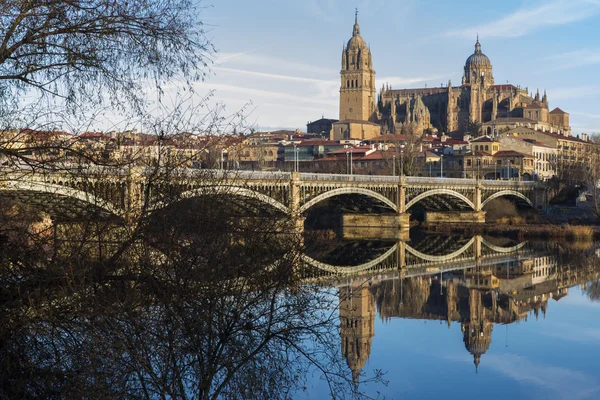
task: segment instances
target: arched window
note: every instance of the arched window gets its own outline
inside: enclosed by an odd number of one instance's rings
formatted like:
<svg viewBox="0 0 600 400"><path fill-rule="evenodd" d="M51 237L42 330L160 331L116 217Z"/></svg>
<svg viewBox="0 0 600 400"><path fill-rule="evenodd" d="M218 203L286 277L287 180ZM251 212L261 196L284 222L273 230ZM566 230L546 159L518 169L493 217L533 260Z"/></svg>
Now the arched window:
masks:
<svg viewBox="0 0 600 400"><path fill-rule="evenodd" d="M479 151L479 147L477 144L475 147L475 151Z"/></svg>
<svg viewBox="0 0 600 400"><path fill-rule="evenodd" d="M485 151L489 151L489 149L488 145L485 145Z"/></svg>

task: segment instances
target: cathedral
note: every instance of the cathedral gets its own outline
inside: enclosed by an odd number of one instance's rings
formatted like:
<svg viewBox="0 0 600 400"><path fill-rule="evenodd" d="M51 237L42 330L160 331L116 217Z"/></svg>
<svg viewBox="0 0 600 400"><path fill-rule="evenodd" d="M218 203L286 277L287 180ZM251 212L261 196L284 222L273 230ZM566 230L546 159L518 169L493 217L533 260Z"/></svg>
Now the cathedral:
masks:
<svg viewBox="0 0 600 400"><path fill-rule="evenodd" d="M457 134L471 133L473 126L480 127L480 133L494 135L502 129L523 126L538 130L570 136L569 114L557 107L550 111L546 91L541 97L539 91L534 95L524 88L510 84L495 84L491 61L483 52L478 37L473 52L465 62L461 85L455 86L449 81L447 86L410 89L393 89L388 85L383 85L377 97L375 86L375 74L371 50L361 35L356 14L352 37L342 51L339 121L333 124L330 136L331 140L356 139L368 139L381 134L402 133L404 128L411 126L418 132Z"/></svg>

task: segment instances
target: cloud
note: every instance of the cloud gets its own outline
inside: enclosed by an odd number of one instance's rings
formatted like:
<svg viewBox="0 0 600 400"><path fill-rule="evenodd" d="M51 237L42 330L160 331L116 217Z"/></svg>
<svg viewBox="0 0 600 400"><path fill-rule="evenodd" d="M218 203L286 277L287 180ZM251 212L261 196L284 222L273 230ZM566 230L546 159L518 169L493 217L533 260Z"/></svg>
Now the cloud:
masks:
<svg viewBox="0 0 600 400"><path fill-rule="evenodd" d="M228 65L259 67L278 71L299 72L304 74L321 75L329 76L330 75L336 76L340 71L332 68L325 68L294 60L287 60L258 53L256 49L246 51L237 53L219 53L215 61L216 68Z"/></svg>
<svg viewBox="0 0 600 400"><path fill-rule="evenodd" d="M568 24L592 17L600 12L600 1L596 0L553 0L537 2L537 6L529 6L529 3L525 6L510 14L498 20L463 29L449 31L446 36L455 37L462 37L472 39L478 34L486 38L498 37L503 38L513 38L523 36L531 32L544 28Z"/></svg>
<svg viewBox="0 0 600 400"><path fill-rule="evenodd" d="M512 354L505 354L499 355L487 354L482 359L482 364L479 371L489 368L499 372L507 376L520 383L534 385L538 387L537 394L541 390L553 392L558 398L565 399L596 399L600 394L600 382L597 378L578 371L566 368L534 363L523 357Z"/></svg>
<svg viewBox="0 0 600 400"><path fill-rule="evenodd" d="M569 114L576 115L578 115L583 116L589 118L596 119L600 119L600 114L596 114L583 112L574 111ZM598 304L598 307L600 307L600 304Z"/></svg>
<svg viewBox="0 0 600 400"><path fill-rule="evenodd" d="M548 93L551 97L552 101L569 99L585 97L590 96L594 96L600 94L600 85L587 85L589 86L568 87L548 89Z"/></svg>
<svg viewBox="0 0 600 400"><path fill-rule="evenodd" d="M586 66L600 64L600 49L582 49L568 52L554 55L544 58L545 62L550 64L548 71L566 70Z"/></svg>

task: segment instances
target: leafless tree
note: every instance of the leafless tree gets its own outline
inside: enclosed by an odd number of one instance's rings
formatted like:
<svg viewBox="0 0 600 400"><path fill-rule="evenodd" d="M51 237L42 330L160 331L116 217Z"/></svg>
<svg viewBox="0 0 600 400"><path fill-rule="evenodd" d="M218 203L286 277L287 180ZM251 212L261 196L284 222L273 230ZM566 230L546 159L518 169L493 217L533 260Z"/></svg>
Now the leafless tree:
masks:
<svg viewBox="0 0 600 400"><path fill-rule="evenodd" d="M213 49L199 16L202 9L197 2L189 0L135 0L123 2L107 0L5 0L0 5L0 102L4 106L18 102L20 96L32 89L51 98L59 98L67 105L99 105L108 101L114 106L140 105L143 83L147 82L159 88L170 79L195 80L205 76Z"/></svg>

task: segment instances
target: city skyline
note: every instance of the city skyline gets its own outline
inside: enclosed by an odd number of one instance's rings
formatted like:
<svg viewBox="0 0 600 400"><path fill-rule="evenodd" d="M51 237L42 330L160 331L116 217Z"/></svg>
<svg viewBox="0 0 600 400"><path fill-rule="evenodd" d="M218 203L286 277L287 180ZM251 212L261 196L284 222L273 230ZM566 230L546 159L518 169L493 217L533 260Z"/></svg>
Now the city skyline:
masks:
<svg viewBox="0 0 600 400"><path fill-rule="evenodd" d="M547 90L551 108L559 106L571 114L573 134L600 132L600 114L598 110L600 87L594 73L600 61L600 47L594 45L593 39L600 29L593 26L593 16L600 14L600 0L550 1L508 1L499 6L466 1L451 6L434 0L427 9L414 0L398 4L384 0L359 1L355 4L334 0L323 2L314 1L287 3L271 0L261 0L248 4L235 0L224 0L213 7L206 8L201 16L218 51L211 66L211 77L194 85L199 96L215 89L214 101L223 102L231 114L249 102L247 122L258 129L303 128L309 120L338 117L340 56L342 45L351 37L355 6L359 11L359 19L363 36L371 47L378 91L384 83L396 88L436 87L451 81L456 85L460 83L464 61L472 52L472 48L478 33L484 51L493 63L497 83L509 83L528 88L530 92Z"/></svg>

